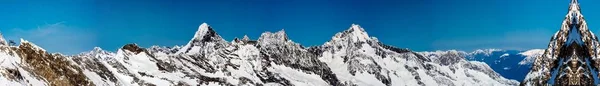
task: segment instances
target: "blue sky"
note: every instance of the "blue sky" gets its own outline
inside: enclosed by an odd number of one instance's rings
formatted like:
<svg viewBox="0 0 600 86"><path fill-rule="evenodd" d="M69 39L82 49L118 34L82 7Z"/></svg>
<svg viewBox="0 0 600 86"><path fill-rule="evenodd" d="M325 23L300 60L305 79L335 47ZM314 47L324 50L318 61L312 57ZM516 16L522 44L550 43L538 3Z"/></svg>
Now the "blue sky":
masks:
<svg viewBox="0 0 600 86"><path fill-rule="evenodd" d="M190 40L201 23L206 22L228 41L236 37L247 35L256 40L262 32L285 30L291 39L306 46L320 45L329 40L336 33L349 28L352 23L360 24L372 36L376 37L382 42L399 47L420 51L444 50L453 49L470 51L476 49L486 48L517 49L545 48L550 38L559 28L568 8L569 0L223 0L219 1L189 0L63 0L50 1L42 0L37 1L9 0L2 0L0 4L0 30L7 39L14 40L21 38L31 41L51 52L59 52L67 54L74 54L90 50L96 46L113 51L128 43L136 43L144 47L155 45L166 46L183 45ZM585 16L591 30L597 33L600 25L600 5L595 5L599 1L589 0L580 0L582 11Z"/></svg>

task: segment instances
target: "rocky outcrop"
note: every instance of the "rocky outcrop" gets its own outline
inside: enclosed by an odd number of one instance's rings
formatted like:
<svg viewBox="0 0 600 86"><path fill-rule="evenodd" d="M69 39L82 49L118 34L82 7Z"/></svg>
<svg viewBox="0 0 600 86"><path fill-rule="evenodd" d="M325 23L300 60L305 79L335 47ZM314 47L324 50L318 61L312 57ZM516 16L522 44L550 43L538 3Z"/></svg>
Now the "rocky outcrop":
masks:
<svg viewBox="0 0 600 86"><path fill-rule="evenodd" d="M331 40L320 46L305 47L289 39L285 31L263 33L258 40L252 40L246 36L241 39L235 39L231 42L224 41L211 26L205 23L200 26L191 41L182 47L167 47L153 46L149 48L144 48L135 44L126 44L115 52L109 52L97 47L91 51L71 56L67 56L59 54L49 54L44 49L24 40L20 46L0 46L0 81L0 85L33 85L37 86L50 85L67 86L74 85L78 86L83 85L118 86L126 85L165 86L173 85L182 86L219 85L236 86L240 85L261 86L265 85L304 86L351 86L355 85L366 86L428 85L432 86L443 85L453 86L462 85L515 85L519 82L501 77L484 63L464 60L464 55L450 52L436 53L419 53L406 49L394 47L380 42L375 38L369 36L361 26L354 24L347 30L336 34Z"/></svg>
<svg viewBox="0 0 600 86"><path fill-rule="evenodd" d="M598 69L600 66L598 56L600 52L598 48L599 44L597 37L589 30L580 10L579 4L577 0L572 0L570 4L569 10L564 21L563 21L561 29L553 36L552 36L548 47L542 55L536 58L531 69L531 70L521 85L533 85L537 86L542 85L594 85L597 77Z"/></svg>

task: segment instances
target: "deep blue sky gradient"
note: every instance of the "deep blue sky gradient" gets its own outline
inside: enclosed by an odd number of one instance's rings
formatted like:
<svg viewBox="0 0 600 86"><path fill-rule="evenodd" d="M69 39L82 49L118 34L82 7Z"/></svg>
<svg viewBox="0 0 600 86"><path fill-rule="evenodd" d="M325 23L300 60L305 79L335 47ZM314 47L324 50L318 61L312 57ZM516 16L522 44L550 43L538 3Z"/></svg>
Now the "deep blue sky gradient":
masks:
<svg viewBox="0 0 600 86"><path fill-rule="evenodd" d="M488 48L513 49L521 50L535 48L545 48L550 38L559 28L568 8L569 0L221 0L217 1L193 0L63 0L51 1L41 0L37 1L9 0L2 0L0 4L0 30L7 39L16 40L23 38L33 42L51 52L59 52L67 54L74 54L90 50L96 46L113 51L127 43L136 43L144 47L155 45L165 46L184 45L192 38L199 25L204 22L208 23L223 37L228 41L247 34L252 39L257 39L262 32L285 30L291 39L306 46L320 45L329 40L335 33L348 29L352 23L360 24L370 35L378 38L381 42L399 47L420 51L444 50L453 49L470 51L475 49ZM594 5L600 2L596 0L580 0L582 11L588 22L591 31L598 33L600 21L600 5Z"/></svg>

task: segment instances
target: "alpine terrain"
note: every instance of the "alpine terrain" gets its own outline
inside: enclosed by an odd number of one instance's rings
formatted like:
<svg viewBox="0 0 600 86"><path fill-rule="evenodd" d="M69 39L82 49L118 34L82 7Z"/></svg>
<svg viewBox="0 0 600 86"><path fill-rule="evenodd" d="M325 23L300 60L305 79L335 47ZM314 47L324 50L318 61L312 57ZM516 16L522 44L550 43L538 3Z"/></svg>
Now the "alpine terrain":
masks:
<svg viewBox="0 0 600 86"><path fill-rule="evenodd" d="M572 0L570 4L569 10L564 21L563 21L561 29L553 36L552 36L548 47L542 55L537 57L534 62L532 68L521 85L533 85L537 86L544 85L554 85L585 86L598 85L598 69L600 66L600 51L597 37L588 29L587 24L582 15L580 9L579 4L577 0Z"/></svg>
<svg viewBox="0 0 600 86"><path fill-rule="evenodd" d="M284 31L262 33L258 40L252 40L246 36L227 41L217 34L213 28L205 23L200 25L195 35L186 45L170 47L153 46L148 48L143 48L135 44L126 44L115 52L109 52L97 47L88 52L70 56L47 52L41 47L22 39L18 46L8 45L4 39L0 37L0 85L25 85L42 86L46 85L61 86L90 85L106 86L141 85L168 86L172 85L185 86L210 85L225 85L230 86L234 85L305 86L326 86L330 85L339 86L415 86L419 85L432 86L445 85L449 86L480 85L486 86L495 85L518 85L519 81L506 79L495 72L485 62L471 61L467 60L466 56L456 51L416 52L383 44L375 38L368 35L363 28L353 23L349 29L338 33L329 41L319 46L305 47L289 39Z"/></svg>
<svg viewBox="0 0 600 86"><path fill-rule="evenodd" d="M441 50L430 52L418 52L421 53L435 53L452 52L456 52L460 55L463 55L467 61L476 61L483 62L489 64L490 68L494 70L495 72L508 79L523 80L527 74L530 70L531 64L536 57L544 53L543 49L520 50L514 50L492 49L478 49L471 52L468 52L455 50L439 51Z"/></svg>

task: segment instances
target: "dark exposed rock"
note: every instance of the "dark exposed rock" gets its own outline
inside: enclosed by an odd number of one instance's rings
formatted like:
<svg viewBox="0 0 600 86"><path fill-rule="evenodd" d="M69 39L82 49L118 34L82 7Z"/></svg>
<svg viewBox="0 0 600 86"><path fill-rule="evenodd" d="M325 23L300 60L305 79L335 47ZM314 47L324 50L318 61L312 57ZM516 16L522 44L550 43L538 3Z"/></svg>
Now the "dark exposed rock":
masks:
<svg viewBox="0 0 600 86"><path fill-rule="evenodd" d="M141 48L136 44L127 44L125 45L120 49L122 49L127 50L135 53L136 54L137 54L144 51L145 50Z"/></svg>
<svg viewBox="0 0 600 86"><path fill-rule="evenodd" d="M542 56L536 57L531 69L527 76L521 85L548 85L571 86L590 86L596 84L595 82L599 76L597 74L600 67L600 58L600 54L597 50L600 46L597 37L589 30L586 22L582 14L577 0L571 0L571 2L566 17L563 21L561 28L554 36L552 36L547 48Z"/></svg>
<svg viewBox="0 0 600 86"><path fill-rule="evenodd" d="M19 72L19 70L15 69L9 69L7 68L5 72L7 73L6 77L8 77L10 79L22 80L23 78L23 77Z"/></svg>
<svg viewBox="0 0 600 86"><path fill-rule="evenodd" d="M34 73L39 75L47 80L51 85L62 86L69 86L94 85L82 72L81 68L68 61L65 57L58 55L51 55L42 50L39 50L30 43L21 43L17 51L23 58L24 62L31 66Z"/></svg>

